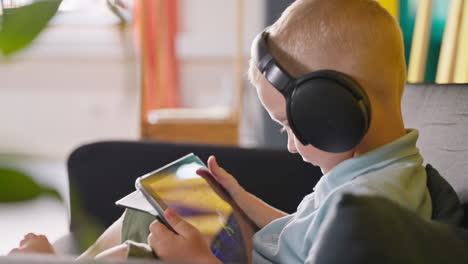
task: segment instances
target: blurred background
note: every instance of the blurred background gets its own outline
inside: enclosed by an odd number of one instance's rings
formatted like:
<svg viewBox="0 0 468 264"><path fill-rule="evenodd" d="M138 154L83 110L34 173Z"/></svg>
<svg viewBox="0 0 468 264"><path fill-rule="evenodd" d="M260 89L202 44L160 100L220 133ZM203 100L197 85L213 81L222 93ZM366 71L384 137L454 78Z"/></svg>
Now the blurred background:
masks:
<svg viewBox="0 0 468 264"><path fill-rule="evenodd" d="M63 198L63 202L49 196L32 195L27 201L0 199L0 254L4 254L18 243L23 235L30 231L48 234L52 241L67 233L69 217L68 207L69 197L66 163L68 155L77 147L90 142L105 140L153 140L202 144L232 145L253 148L286 148L286 138L262 109L246 76L251 42L258 32L275 21L292 0L75 0L1 0L0 45L3 51L0 60L0 168L13 169L24 174L40 185L55 188ZM378 0L400 23L404 35L409 82L434 82L443 83L468 82L468 2L461 0ZM17 188L9 181L1 181L0 192ZM0 178L13 177L0 172Z"/></svg>

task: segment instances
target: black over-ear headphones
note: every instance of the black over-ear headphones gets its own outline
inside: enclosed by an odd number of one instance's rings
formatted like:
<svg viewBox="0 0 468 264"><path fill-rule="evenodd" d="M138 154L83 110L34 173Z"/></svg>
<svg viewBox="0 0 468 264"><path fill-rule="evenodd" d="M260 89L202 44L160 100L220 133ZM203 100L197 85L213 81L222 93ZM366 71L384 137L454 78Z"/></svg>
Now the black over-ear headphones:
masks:
<svg viewBox="0 0 468 264"><path fill-rule="evenodd" d="M292 77L279 65L268 51L266 43L269 34L265 31L256 37L253 43L252 57L258 69L264 76L286 99L288 124L299 141L304 145L310 144L319 149L329 152L338 153L347 151L358 145L365 135L369 127L371 118L371 106L367 94L355 80L343 73L331 70L321 70L309 73L296 79Z"/></svg>

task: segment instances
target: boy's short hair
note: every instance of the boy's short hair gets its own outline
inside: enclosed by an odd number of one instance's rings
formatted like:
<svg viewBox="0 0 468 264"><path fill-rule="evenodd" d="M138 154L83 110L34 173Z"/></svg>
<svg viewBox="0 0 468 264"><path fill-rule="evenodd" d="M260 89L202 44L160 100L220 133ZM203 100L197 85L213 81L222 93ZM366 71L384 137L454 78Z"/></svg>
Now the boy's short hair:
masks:
<svg viewBox="0 0 468 264"><path fill-rule="evenodd" d="M387 98L384 100L396 100L399 105L406 80L406 69L402 36L400 28L396 20L375 0L297 0L285 10L280 18L268 28L269 35L268 48L277 61L294 77L300 76L313 71L326 68L344 72L359 80L376 87L387 87L380 89L374 89L370 96L376 98ZM250 62L249 77L253 85L258 85L261 74L256 68L255 63ZM390 86L392 91L388 91Z"/></svg>

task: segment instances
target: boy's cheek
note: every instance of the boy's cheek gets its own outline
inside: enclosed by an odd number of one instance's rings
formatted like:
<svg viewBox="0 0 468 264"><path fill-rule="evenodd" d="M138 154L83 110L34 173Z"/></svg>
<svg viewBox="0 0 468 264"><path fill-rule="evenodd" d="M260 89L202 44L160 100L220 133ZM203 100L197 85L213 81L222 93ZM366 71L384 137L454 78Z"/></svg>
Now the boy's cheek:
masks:
<svg viewBox="0 0 468 264"><path fill-rule="evenodd" d="M296 141L296 143L295 147L297 151L301 156L304 161L313 165L316 166L323 167L320 165L329 158L330 153L325 152L320 150L316 148L311 145L304 146L298 141Z"/></svg>

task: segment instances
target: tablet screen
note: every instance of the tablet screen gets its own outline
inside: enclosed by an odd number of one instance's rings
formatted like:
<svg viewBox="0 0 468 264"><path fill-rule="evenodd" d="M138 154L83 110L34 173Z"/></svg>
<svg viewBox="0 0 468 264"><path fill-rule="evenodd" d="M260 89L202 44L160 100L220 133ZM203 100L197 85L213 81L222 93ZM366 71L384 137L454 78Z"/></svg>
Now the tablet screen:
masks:
<svg viewBox="0 0 468 264"><path fill-rule="evenodd" d="M196 174L197 169L206 167L196 155L190 154L162 168L143 177L140 181L141 185L153 198L162 207L171 207L178 213L188 222L195 226L204 236L211 247L212 252L223 262L233 262L246 263L246 255L244 242L239 224L239 220L235 215L232 207L217 195L217 194L205 180Z"/></svg>

